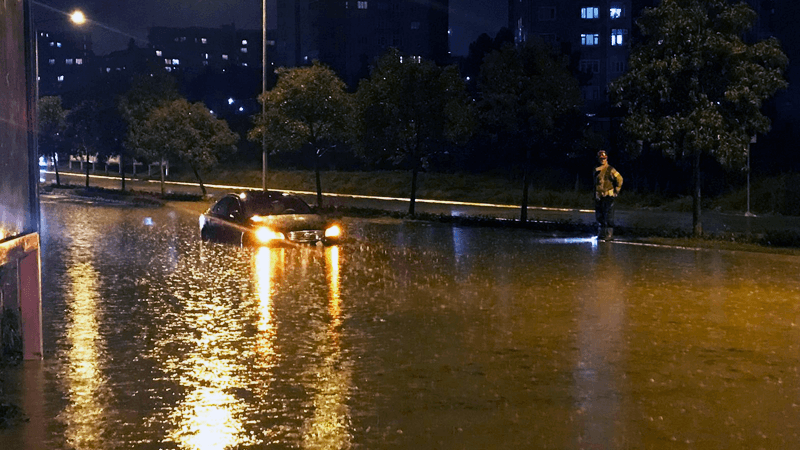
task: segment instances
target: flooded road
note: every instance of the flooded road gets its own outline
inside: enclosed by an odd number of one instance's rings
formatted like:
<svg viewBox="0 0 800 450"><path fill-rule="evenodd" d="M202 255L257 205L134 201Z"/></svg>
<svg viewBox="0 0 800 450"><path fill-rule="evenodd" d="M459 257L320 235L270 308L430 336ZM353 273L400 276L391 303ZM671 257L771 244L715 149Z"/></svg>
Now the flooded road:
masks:
<svg viewBox="0 0 800 450"><path fill-rule="evenodd" d="M350 221L348 242L336 247L247 250L199 243L197 217L175 209L135 209L43 201L42 268L45 360L4 373L4 392L16 395L31 421L0 435L0 449L209 449L312 448L415 449L800 448L800 257L659 248L542 235L523 230L464 228L386 220Z"/></svg>

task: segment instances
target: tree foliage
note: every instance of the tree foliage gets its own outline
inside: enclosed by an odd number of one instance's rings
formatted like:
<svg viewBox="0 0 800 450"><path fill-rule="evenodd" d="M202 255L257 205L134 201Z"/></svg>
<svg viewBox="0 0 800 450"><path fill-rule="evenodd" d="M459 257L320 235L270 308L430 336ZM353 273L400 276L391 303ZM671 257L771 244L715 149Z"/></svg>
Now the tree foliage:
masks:
<svg viewBox="0 0 800 450"><path fill-rule="evenodd" d="M248 135L251 140L261 140L263 131L267 130L265 143L267 152L295 151L305 147L313 151L318 205L322 206L322 193L319 160L332 144L349 140L352 130L353 105L345 84L331 69L315 60L311 66L277 69L278 79L274 87L259 98L266 108L266 114L258 114L255 119L255 126Z"/></svg>
<svg viewBox="0 0 800 450"><path fill-rule="evenodd" d="M397 49L391 49L377 61L368 79L361 81L357 92L357 96L361 118L358 122L360 126L356 148L365 157L372 160L388 160L397 165L406 164L412 174L409 214L414 214L418 172L425 167L427 159L435 153L445 150L447 142L462 143L470 137L475 127L474 113L462 79L456 66L439 67L432 62L401 54Z"/></svg>
<svg viewBox="0 0 800 450"><path fill-rule="evenodd" d="M623 127L634 140L646 141L673 158L691 157L693 162L694 234L703 234L700 214L700 154L710 154L725 165L734 167L744 165L750 137L770 131L770 120L761 112L762 104L778 90L787 86L783 73L788 61L776 38L749 44L743 38L755 19L756 13L745 3L733 4L726 0L663 0L657 8L646 8L638 22L644 40L631 53L628 72L609 86L613 101L628 111Z"/></svg>
<svg viewBox="0 0 800 450"><path fill-rule="evenodd" d="M223 154L235 152L239 136L230 131L225 121L215 118L202 103L191 104L183 98L160 106L153 110L141 128L140 147L147 157L153 160L171 159L184 162L191 168L200 185L203 195L207 195L200 173L213 167ZM162 175L162 194L164 192Z"/></svg>
<svg viewBox="0 0 800 450"><path fill-rule="evenodd" d="M157 108L180 98L175 79L167 74L158 73L154 75L137 75L132 83L131 89L118 99L118 107L128 125L128 131L125 142L125 148L134 155L141 155L145 153L141 147L140 142L145 136L142 135L142 128L152 112Z"/></svg>
<svg viewBox="0 0 800 450"><path fill-rule="evenodd" d="M481 87L482 95L478 107L481 120L485 129L496 134L512 152L512 158L518 161L523 170L523 195L521 205L520 220L527 220L528 191L533 157L537 150L552 149L550 142L552 136L578 113L582 103L578 82L568 70L569 57L555 53L553 48L538 38L533 38L518 46L508 45L487 55L481 68Z"/></svg>

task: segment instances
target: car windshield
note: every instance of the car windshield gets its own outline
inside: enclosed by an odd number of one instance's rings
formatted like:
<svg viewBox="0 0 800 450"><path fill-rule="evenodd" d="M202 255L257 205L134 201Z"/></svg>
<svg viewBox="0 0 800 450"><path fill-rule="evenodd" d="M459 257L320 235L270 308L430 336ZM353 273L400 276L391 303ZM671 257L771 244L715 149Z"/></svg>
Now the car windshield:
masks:
<svg viewBox="0 0 800 450"><path fill-rule="evenodd" d="M308 214L312 213L310 207L300 198L288 196L281 196L277 197L271 196L261 196L257 197L248 198L246 205L248 215L252 216L256 215L260 216L286 214Z"/></svg>

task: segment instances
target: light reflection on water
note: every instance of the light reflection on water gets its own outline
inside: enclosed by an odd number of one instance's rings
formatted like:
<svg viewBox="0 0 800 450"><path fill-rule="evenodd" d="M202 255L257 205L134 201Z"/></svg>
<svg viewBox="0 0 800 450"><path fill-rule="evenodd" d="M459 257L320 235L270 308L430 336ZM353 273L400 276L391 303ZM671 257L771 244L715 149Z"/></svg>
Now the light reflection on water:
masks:
<svg viewBox="0 0 800 450"><path fill-rule="evenodd" d="M44 265L46 381L44 385L46 444L27 448L144 448L372 448L798 448L800 374L796 371L800 330L800 261L793 257L637 247L537 235L525 231L446 227L393 221L352 222L349 229L355 240L337 247L247 250L198 243L196 218L165 210L133 210L45 203Z"/></svg>
<svg viewBox="0 0 800 450"><path fill-rule="evenodd" d="M69 402L62 415L62 420L66 425L65 439L74 448L96 448L102 445L102 433L108 418L105 401L108 396L105 377L102 371L102 365L105 361L103 348L104 344L99 332L99 322L103 320L101 308L98 308L99 297L97 292L98 274L89 262L76 262L68 268L70 294L72 301L67 313L70 319L66 332L66 336L68 344L65 380Z"/></svg>
<svg viewBox="0 0 800 450"><path fill-rule="evenodd" d="M314 414L304 425L302 447L310 449L343 449L350 448L351 444L349 408L347 404L351 382L352 373L351 364L342 354L341 341L342 316L340 286L340 248L336 246L325 248L325 259L329 292L328 310L330 318L326 334L322 335L318 348L320 354L325 355L319 365L310 369L307 375L312 382L311 388L316 392L314 399Z"/></svg>

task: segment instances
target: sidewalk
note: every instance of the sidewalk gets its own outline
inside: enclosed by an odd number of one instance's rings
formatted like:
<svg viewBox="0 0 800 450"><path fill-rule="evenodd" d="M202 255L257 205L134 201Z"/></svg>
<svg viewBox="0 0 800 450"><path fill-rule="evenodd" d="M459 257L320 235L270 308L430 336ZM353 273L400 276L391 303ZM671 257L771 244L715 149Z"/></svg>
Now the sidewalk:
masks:
<svg viewBox="0 0 800 450"><path fill-rule="evenodd" d="M750 216L704 211L702 215L703 232L710 235L747 235L788 236L800 241L800 216ZM692 234L692 213L651 210L634 210L616 209L616 224L620 231L626 229L652 230ZM499 205L479 203L441 201L433 199L417 199L415 212L460 217L485 217L512 220L519 219L520 207L515 205ZM410 199L323 193L325 206L386 210L396 212L407 212ZM529 206L528 211L528 221L561 222L589 225L595 224L594 212L590 210ZM115 176L91 175L91 186L119 189L119 178ZM166 182L168 192L199 194L199 187L196 183ZM126 188L144 191L160 192L160 186L156 181L126 180ZM209 194L214 195L251 189L256 187L205 184ZM61 173L62 182L82 183L85 174ZM311 204L317 203L315 192L291 191L303 197ZM55 175L51 172L46 172L47 182L53 181Z"/></svg>

